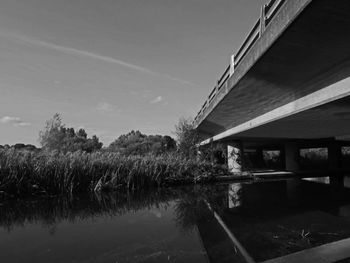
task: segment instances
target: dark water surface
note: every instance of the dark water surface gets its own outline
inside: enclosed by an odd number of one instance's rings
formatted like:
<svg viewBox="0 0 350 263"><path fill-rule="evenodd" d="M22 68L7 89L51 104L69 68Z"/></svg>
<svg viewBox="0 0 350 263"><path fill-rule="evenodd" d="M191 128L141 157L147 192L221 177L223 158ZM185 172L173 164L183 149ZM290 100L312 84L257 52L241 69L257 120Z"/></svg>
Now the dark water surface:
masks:
<svg viewBox="0 0 350 263"><path fill-rule="evenodd" d="M350 182L349 178L335 177L305 180L294 179L284 180L275 180L206 186L195 186L134 193L121 192L105 195L77 196L70 198L46 198L8 202L0 201L0 262L119 262L245 262L239 246L232 241L214 216L213 211L217 214L250 256L257 261L273 258L330 242L350 237L350 190L346 187Z"/></svg>

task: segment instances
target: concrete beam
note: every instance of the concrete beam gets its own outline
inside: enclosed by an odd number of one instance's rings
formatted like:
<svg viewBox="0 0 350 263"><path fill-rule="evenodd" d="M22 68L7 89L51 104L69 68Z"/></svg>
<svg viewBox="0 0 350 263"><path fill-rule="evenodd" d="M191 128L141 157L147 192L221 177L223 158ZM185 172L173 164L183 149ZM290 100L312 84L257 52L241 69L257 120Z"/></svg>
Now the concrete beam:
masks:
<svg viewBox="0 0 350 263"><path fill-rule="evenodd" d="M299 155L299 148L297 144L298 143L291 142L289 142L285 144L285 162L286 170L289 171L295 171L299 170L299 161L298 163Z"/></svg>
<svg viewBox="0 0 350 263"><path fill-rule="evenodd" d="M332 170L339 170L341 167L342 152L341 151L341 145L340 143L335 141L336 142L329 143L327 148L328 150L328 161L329 169Z"/></svg>
<svg viewBox="0 0 350 263"><path fill-rule="evenodd" d="M231 136L233 136L243 132L269 123L274 122L279 120L316 107L334 101L350 96L350 78L348 78L322 89L275 109L251 120L232 128L227 130L201 142L200 145L204 145L209 143L209 142L221 140Z"/></svg>

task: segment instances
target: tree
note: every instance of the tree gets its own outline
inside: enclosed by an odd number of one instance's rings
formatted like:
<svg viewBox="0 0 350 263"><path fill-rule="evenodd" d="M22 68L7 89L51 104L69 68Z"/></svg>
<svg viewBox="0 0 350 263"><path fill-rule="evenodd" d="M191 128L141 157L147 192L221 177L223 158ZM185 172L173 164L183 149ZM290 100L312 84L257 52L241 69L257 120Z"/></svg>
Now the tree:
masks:
<svg viewBox="0 0 350 263"><path fill-rule="evenodd" d="M103 144L101 143L96 135L93 135L91 139L89 138L85 141L82 147L82 150L88 152L93 152L93 151L101 149Z"/></svg>
<svg viewBox="0 0 350 263"><path fill-rule="evenodd" d="M56 113L52 118L46 121L46 124L44 130L40 131L39 134L39 141L42 146L42 148L50 150L56 149L57 150L61 150L61 149L63 145L63 140L65 136L65 128L63 124L61 119L60 114Z"/></svg>
<svg viewBox="0 0 350 263"><path fill-rule="evenodd" d="M86 139L87 138L87 134L85 130L81 128L82 129L79 129L76 135L78 135L76 136L82 138Z"/></svg>
<svg viewBox="0 0 350 263"><path fill-rule="evenodd" d="M18 143L10 147L15 149L18 150L34 151L38 149L33 145L29 144Z"/></svg>
<svg viewBox="0 0 350 263"><path fill-rule="evenodd" d="M132 131L126 134L120 136L113 142L109 145L108 150L121 153L127 155L143 155L151 153L154 154L159 154L175 150L176 144L174 139L169 136L153 135L147 135L143 134L139 131Z"/></svg>
<svg viewBox="0 0 350 263"><path fill-rule="evenodd" d="M192 119L188 118L180 118L178 124L175 125L175 133L177 140L177 148L179 152L183 155L187 157L192 157L196 155L197 151L197 145L199 142L199 134L194 127Z"/></svg>
<svg viewBox="0 0 350 263"><path fill-rule="evenodd" d="M17 150L23 149L27 146L25 144L21 143L15 143L17 144L13 145L13 148Z"/></svg>
<svg viewBox="0 0 350 263"><path fill-rule="evenodd" d="M53 117L53 118L47 121L44 130L39 132L39 139L40 143L45 150L55 150L63 152L72 152L80 150L88 152L92 152L98 150L102 148L102 144L95 134L92 138L88 138L86 131L82 128L75 132L74 128L66 128L61 119L60 115L57 112Z"/></svg>
<svg viewBox="0 0 350 263"><path fill-rule="evenodd" d="M165 135L167 136L163 136L161 143L162 141L162 148L164 148L166 150L171 150L176 149L176 142L172 137Z"/></svg>

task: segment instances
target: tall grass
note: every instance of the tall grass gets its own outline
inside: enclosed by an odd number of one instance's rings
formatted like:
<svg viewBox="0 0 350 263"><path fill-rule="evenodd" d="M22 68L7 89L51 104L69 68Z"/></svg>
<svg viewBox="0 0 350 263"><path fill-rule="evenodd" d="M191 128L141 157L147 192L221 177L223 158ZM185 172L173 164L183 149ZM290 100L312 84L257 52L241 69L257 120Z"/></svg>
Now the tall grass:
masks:
<svg viewBox="0 0 350 263"><path fill-rule="evenodd" d="M53 152L49 153L45 152L38 152L18 151L11 149L9 150L0 150L0 191L3 194L18 195L37 195L44 194L48 195L65 194L84 192L111 190L119 188L136 189L158 186L201 182L209 180L216 174L225 172L223 168L204 161L184 158L175 154L167 154L159 156L147 155L149 156L124 156L119 154L106 152L85 153L85 152L64 153Z"/></svg>

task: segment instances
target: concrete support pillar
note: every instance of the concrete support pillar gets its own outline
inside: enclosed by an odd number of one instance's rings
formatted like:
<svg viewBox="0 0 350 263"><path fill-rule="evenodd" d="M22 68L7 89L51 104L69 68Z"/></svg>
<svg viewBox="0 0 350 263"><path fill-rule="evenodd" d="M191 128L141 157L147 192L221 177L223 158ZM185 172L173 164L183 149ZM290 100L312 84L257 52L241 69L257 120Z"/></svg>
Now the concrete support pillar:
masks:
<svg viewBox="0 0 350 263"><path fill-rule="evenodd" d="M329 143L327 147L328 151L328 166L330 170L340 170L341 168L341 157L342 159L341 145L337 142L331 142L333 143Z"/></svg>
<svg viewBox="0 0 350 263"><path fill-rule="evenodd" d="M285 144L285 167L287 171L295 171L299 170L299 161L298 163L299 157L299 148L297 144L298 143L291 142L289 142Z"/></svg>
<svg viewBox="0 0 350 263"><path fill-rule="evenodd" d="M265 167L264 159L263 150L263 149L259 147L259 148L256 149L256 164L254 164L258 167L256 168L261 168Z"/></svg>
<svg viewBox="0 0 350 263"><path fill-rule="evenodd" d="M209 146L209 158L211 163L215 163L214 153L213 148L214 150L214 143L212 140Z"/></svg>
<svg viewBox="0 0 350 263"><path fill-rule="evenodd" d="M228 168L229 172L234 173L241 173L242 171L242 165L243 149L242 144L239 142L233 142L227 144L227 156Z"/></svg>
<svg viewBox="0 0 350 263"><path fill-rule="evenodd" d="M333 192L334 197L337 201L337 198L341 199L342 188L344 187L344 175L341 170L342 166L341 160L342 158L342 152L341 145L339 142L335 141L333 142L332 142L327 145L328 153L328 169L332 171L332 172L329 177L330 181L331 188Z"/></svg>

